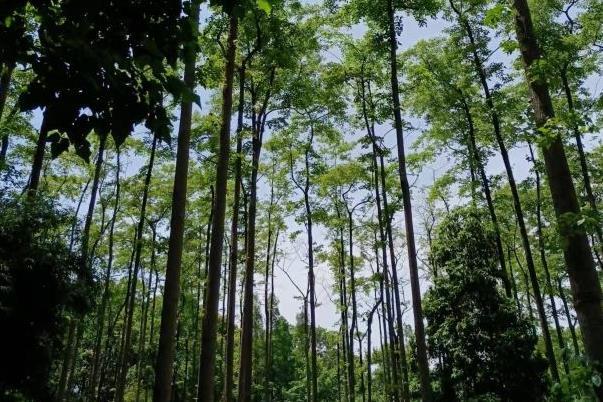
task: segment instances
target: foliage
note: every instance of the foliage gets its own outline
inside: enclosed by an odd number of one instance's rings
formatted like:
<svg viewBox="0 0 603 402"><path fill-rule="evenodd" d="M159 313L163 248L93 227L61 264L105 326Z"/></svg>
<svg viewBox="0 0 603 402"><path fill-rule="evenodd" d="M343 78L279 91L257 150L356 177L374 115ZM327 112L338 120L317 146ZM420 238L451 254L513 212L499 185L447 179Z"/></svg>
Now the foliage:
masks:
<svg viewBox="0 0 603 402"><path fill-rule="evenodd" d="M49 399L52 392L49 381L51 365L59 355L64 334L66 315L80 316L89 310L92 297L89 273L82 270L82 262L78 255L70 251L65 241L64 231L71 221L66 211L57 210L48 200L39 199L34 203L16 198L6 198L2 199L0 213L0 323L3 339L1 348L2 362L0 366L0 392L8 398L16 393L38 400Z"/></svg>
<svg viewBox="0 0 603 402"><path fill-rule="evenodd" d="M425 313L428 323L430 355L441 360L437 367L441 377L441 389L443 401L454 396L460 400L467 400L494 397L504 400L540 400L546 389L543 375L546 365L544 359L534 351L537 339L528 321L520 316L512 302L503 296L497 286L496 275L496 251L493 233L483 225L484 217L481 212L471 209L459 209L449 213L436 229L436 239L432 247L432 258L440 273L425 297Z"/></svg>

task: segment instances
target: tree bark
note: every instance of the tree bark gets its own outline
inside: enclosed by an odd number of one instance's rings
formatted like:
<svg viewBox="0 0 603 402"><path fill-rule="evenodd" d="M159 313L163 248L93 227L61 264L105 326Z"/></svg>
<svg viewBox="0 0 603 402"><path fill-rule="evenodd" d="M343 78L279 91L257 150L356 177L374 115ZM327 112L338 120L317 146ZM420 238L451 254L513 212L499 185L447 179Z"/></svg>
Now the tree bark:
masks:
<svg viewBox="0 0 603 402"><path fill-rule="evenodd" d="M375 202L377 206L379 233L379 242L375 242L380 246L381 251L382 265L382 289L385 293L384 314L384 326L389 337L389 368L391 372L390 383L392 393L395 401L400 400L400 386L398 354L396 350L398 344L394 327L394 320L391 307L392 304L390 290L389 272L387 258L387 242L384 227L385 227L379 187L379 169L377 164L376 151L373 151L374 188L375 192Z"/></svg>
<svg viewBox="0 0 603 402"><path fill-rule="evenodd" d="M558 219L565 260L572 290L575 308L581 328L586 354L591 363L598 365L603 364L603 317L601 288L586 233L566 222L567 217L575 219L581 212L561 137L558 135L541 145L554 207ZM538 62L541 57L540 51L534 31L527 0L513 0L513 6L515 14L516 34L527 77L536 125L539 129L546 129L546 123L555 116L552 102L545 77L537 76L533 70L533 64ZM603 399L603 386L599 386L595 388L599 399Z"/></svg>
<svg viewBox="0 0 603 402"><path fill-rule="evenodd" d="M181 106L176 162L172 199L172 205L169 240L162 309L153 398L154 402L168 402L172 393L171 386L174 369L173 365L175 354L178 304L180 293L180 279L186 209L187 189L190 141L192 121L192 99L182 99ZM195 68L197 51L196 40L199 22L199 5L193 1L188 21L193 31L194 43L187 43L184 57L185 61L184 82L189 91L194 91L195 85Z"/></svg>
<svg viewBox="0 0 603 402"><path fill-rule="evenodd" d="M270 96L270 89L268 89L260 111L252 113L252 123L253 127L251 176L249 184L249 207L247 220L246 255L246 261L244 283L244 302L242 321L241 350L239 380L239 401L246 402L251 401L253 349L253 324L254 297L253 293L256 246L257 187L258 174L266 117L266 109L268 100ZM255 93L252 92L252 104L256 105ZM274 76L274 69L270 80L271 84Z"/></svg>
<svg viewBox="0 0 603 402"><path fill-rule="evenodd" d="M106 310L109 303L111 277L114 258L114 233L117 216L119 212L120 192L121 187L119 177L119 172L116 172L115 198L109 232L108 257L107 265L104 276L103 292L101 298L101 302L97 319L97 329L98 331L93 352L93 360L90 387L89 388L89 397L91 401L96 399L101 356L102 350L102 339L106 317Z"/></svg>
<svg viewBox="0 0 603 402"><path fill-rule="evenodd" d="M397 41L395 27L395 12L393 0L388 0L389 37L390 55L390 73L393 111L394 115L398 157L398 163L404 210L407 248L414 319L417 354L416 358L421 386L421 395L424 402L432 401L432 393L427 355L421 298L421 294L415 242L410 187L407 176L402 120L399 93L397 58Z"/></svg>
<svg viewBox="0 0 603 402"><path fill-rule="evenodd" d="M310 202L310 155L314 134L314 129L311 124L311 130L310 139L306 147L305 154L305 175L306 177L304 189L304 203L306 211L306 229L308 240L308 275L309 295L310 317L311 364L312 372L312 402L318 402L318 389L317 354L317 348L315 306L316 299L315 292L314 254L313 239L313 223L312 212Z"/></svg>
<svg viewBox="0 0 603 402"><path fill-rule="evenodd" d="M545 349L552 376L555 381L559 383L559 377L544 305L531 250L522 207L506 145L502 136L499 115L495 107L491 91L487 80L487 76L483 62L479 54L472 27L466 17L455 7L454 3L450 1L452 7L458 17L459 23L465 30L471 46L471 53L475 69L484 93L486 105L490 115L495 137L503 162L512 196L514 210L519 228L529 276L534 295L542 333L545 345Z"/></svg>
<svg viewBox="0 0 603 402"><path fill-rule="evenodd" d="M214 378L217 326L217 315L219 304L219 296L223 245L229 159L230 153L230 133L232 109L232 97L238 29L238 17L232 12L229 18L229 31L227 43L226 63L222 97L223 101L222 108L222 118L219 142L219 151L216 175L214 215L213 219L207 282L206 304L202 321L202 332L199 376L198 399L209 402L214 402Z"/></svg>
<svg viewBox="0 0 603 402"><path fill-rule="evenodd" d="M505 291L507 297L511 297L512 290L507 271L500 231L500 227L490 189L490 183L483 164L477 144L475 136L475 130L473 118L471 110L463 97L462 102L463 109L467 120L470 146L471 152L475 161L481 179L481 183L490 217L495 231L497 251L499 262L501 269L501 277Z"/></svg>
<svg viewBox="0 0 603 402"><path fill-rule="evenodd" d="M275 201L274 190L274 182L275 166L273 165L272 177L270 185L271 186L270 195L270 203L268 209L268 235L266 251L266 258L264 284L264 310L265 320L264 371L264 393L266 402L271 402L272 396L271 384L272 378L271 365L272 361L271 350L271 341L272 311L271 300L269 297L269 282L274 279L271 274L271 260L272 238L273 231L272 226L272 213ZM278 240L277 238L275 241L275 247Z"/></svg>
<svg viewBox="0 0 603 402"><path fill-rule="evenodd" d="M100 175L104 159L104 153L106 141L106 135L101 135L100 140L98 154L96 162L89 203L82 234L81 253L83 264L82 269L86 269L89 265L89 241L94 211L100 180ZM66 352L62 370L67 372L61 374L61 380L59 381L58 396L58 400L62 401L69 387L70 378L77 352L77 347L78 339L80 334L78 322L79 321L76 317L72 317L70 321L69 332L75 331L75 344L70 344L66 345ZM119 173L117 173L117 180L119 180ZM36 190L30 187L31 192ZM81 277L81 271L78 275ZM40 135L42 137L42 129ZM42 123L43 127L46 124ZM32 178L34 177L32 171ZM30 184L34 181L30 181Z"/></svg>
<svg viewBox="0 0 603 402"><path fill-rule="evenodd" d="M40 181L44 157L47 138L48 137L47 116L48 111L45 111L42 121L32 163L32 167L28 184L27 189L28 198L32 199L36 194L38 190Z"/></svg>
<svg viewBox="0 0 603 402"><path fill-rule="evenodd" d="M1 64L0 67L2 70L0 76L0 123L2 123L3 118L3 114L8 96L10 88L10 83L12 78L12 74L14 69L14 65L2 66ZM0 169L5 165L8 148L9 142L9 133L5 133L1 138L0 153Z"/></svg>
<svg viewBox="0 0 603 402"><path fill-rule="evenodd" d="M238 226L240 209L241 185L242 173L242 142L243 120L245 93L245 65L243 64L239 70L239 99L238 112L237 135L234 186L234 198L232 210L231 233L231 244L229 260L228 296L227 313L227 324L226 347L224 390L223 394L225 402L234 402L233 394L234 382L234 371L233 367L234 355L235 321L236 289L237 285L238 249L239 230Z"/></svg>
<svg viewBox="0 0 603 402"><path fill-rule="evenodd" d="M561 277L557 276L557 284L560 298L561 298L567 322L568 322L568 326L570 330L574 351L577 357L580 355L580 350L576 333L573 319L570 313L566 295L563 286Z"/></svg>
<svg viewBox="0 0 603 402"><path fill-rule="evenodd" d="M559 320L558 313L554 296L553 287L546 257L546 252L543 234L542 212L540 175L531 143L528 143L530 155L534 168L536 183L536 199L537 203L536 207L537 229L538 242L541 262L542 267L545 274L546 284L553 319L555 326L559 349L562 355L562 359L566 376L569 376L569 363L567 354L565 350L566 346Z"/></svg>
<svg viewBox="0 0 603 402"><path fill-rule="evenodd" d="M584 187L588 202L592 211L598 214L598 209L596 199L592 189L588 165L581 134L577 122L573 121L571 123L573 134L575 140L578 153L583 180ZM575 109L572 91L568 80L566 71L562 70L560 74L569 111L572 118L575 118ZM601 253L603 253L603 232L599 224L595 229L595 233L598 240Z"/></svg>
<svg viewBox="0 0 603 402"><path fill-rule="evenodd" d="M367 323L367 385L367 401L372 402L372 374L371 370L372 360L372 351L371 338L373 317L379 306L382 300L377 301L377 302L369 313Z"/></svg>
<svg viewBox="0 0 603 402"><path fill-rule="evenodd" d="M140 211L136 232L135 249L134 266L129 296L126 307L125 334L124 348L120 357L116 395L116 401L121 402L124 396L128 367L127 358L131 344L131 340L133 321L133 315L135 306L136 292L141 261L146 210L155 157L156 148L158 139L155 134L152 142L151 151L144 182Z"/></svg>

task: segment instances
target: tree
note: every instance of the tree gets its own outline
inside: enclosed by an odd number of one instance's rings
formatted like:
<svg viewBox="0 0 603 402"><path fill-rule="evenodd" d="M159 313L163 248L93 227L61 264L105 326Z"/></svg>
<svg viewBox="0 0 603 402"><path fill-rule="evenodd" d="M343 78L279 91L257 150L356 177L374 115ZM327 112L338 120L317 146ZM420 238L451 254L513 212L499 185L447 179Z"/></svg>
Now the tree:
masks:
<svg viewBox="0 0 603 402"><path fill-rule="evenodd" d="M188 171L191 124L192 120L192 98L182 100L181 109L176 167L172 197L172 209L170 233L170 245L168 251L165 286L156 370L154 396L155 401L168 401L170 396L175 344L174 339L177 323L177 311L180 294L180 274L183 242L184 220L186 209ZM185 48L184 58L185 62L184 81L188 89L193 91L195 86L195 67L197 51L196 43L199 21L199 5L195 2L190 2L188 13L188 23L192 38Z"/></svg>
<svg viewBox="0 0 603 402"><path fill-rule="evenodd" d="M534 352L537 340L529 322L520 317L512 302L501 294L496 285L496 245L494 233L483 226L484 215L478 210L468 208L453 211L438 225L432 251L432 258L439 268L440 273L425 297L425 312L428 322L430 356L441 359L437 366L441 379L441 391L445 392L444 382L446 377L450 379L453 395L442 394L446 400L463 400L493 397L505 400L536 400L541 398L545 390L545 383L542 375L546 366L544 360Z"/></svg>
<svg viewBox="0 0 603 402"><path fill-rule="evenodd" d="M91 278L87 270L85 280L81 280L83 262L80 255L69 250L67 242L60 232L70 223L70 215L54 207L47 200L41 199L31 202L13 198L3 198L0 213L2 223L0 231L0 289L0 322L4 330L2 347L3 363L0 369L0 391L5 398L17 400L21 398L51 399L53 393L49 383L52 362L59 356L61 348L61 337L65 324L64 315L70 313L83 314L90 308Z"/></svg>
<svg viewBox="0 0 603 402"><path fill-rule="evenodd" d="M225 9L229 17L229 27L226 52L226 62L222 95L222 110L219 141L218 163L216 169L216 197L214 206L207 280L207 292L205 298L205 307L202 321L198 395L199 400L214 401L214 367L215 363L217 315L219 303L219 293L223 244L229 157L230 153L230 132L232 109L232 98L239 19L237 10L238 2L234 2Z"/></svg>
<svg viewBox="0 0 603 402"><path fill-rule="evenodd" d="M581 212L571 174L560 134L554 127L555 115L546 77L534 69L541 57L538 42L534 32L529 6L525 0L514 0L513 5L516 35L525 71L527 83L529 87L531 104L534 111L534 119L540 136L539 143L544 159L550 191L552 197L563 247L564 257L571 283L575 306L581 325L586 353L595 368L603 362L603 346L600 341L603 337L603 317L601 289L586 233L576 224ZM600 383L596 388L599 399L603 399L603 387Z"/></svg>

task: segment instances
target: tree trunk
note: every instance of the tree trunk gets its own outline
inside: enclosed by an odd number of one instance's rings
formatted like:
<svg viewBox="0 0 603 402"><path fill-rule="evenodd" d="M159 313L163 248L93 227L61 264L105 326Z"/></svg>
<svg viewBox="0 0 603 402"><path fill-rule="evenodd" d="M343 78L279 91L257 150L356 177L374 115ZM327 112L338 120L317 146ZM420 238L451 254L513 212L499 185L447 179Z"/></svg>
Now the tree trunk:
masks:
<svg viewBox="0 0 603 402"><path fill-rule="evenodd" d="M148 345L150 345L152 350L151 356L153 356L157 353L154 347L155 323L155 313L157 297L157 291L159 280L159 274L155 262L156 253L155 248L155 241L153 241L153 244L151 256L151 267L154 274L154 278L153 295L150 313L151 318L149 332L149 340ZM152 238L156 240L157 234L156 223L150 224L152 232ZM144 398L145 402L149 400L148 395L149 391L149 387L145 385L145 391ZM156 360L152 357L151 357L151 360Z"/></svg>
<svg viewBox="0 0 603 402"><path fill-rule="evenodd" d="M253 128L251 177L249 184L250 195L247 222L246 253L246 261L244 283L244 303L242 320L241 349L239 381L239 401L246 402L251 401L251 397L253 358L253 327L254 297L253 293L256 246L257 187L259 165L266 117L265 112L270 94L269 88L259 113L252 111L252 124ZM255 93L252 93L252 104L256 105ZM275 75L273 70L270 83Z"/></svg>
<svg viewBox="0 0 603 402"><path fill-rule="evenodd" d="M116 401L119 402L123 401L128 369L129 368L127 358L131 344L131 340L133 321L133 315L135 306L136 292L141 261L144 230L146 215L146 210L152 173L154 164L156 148L158 139L155 134L152 142L151 151L144 182L140 211L136 232L135 249L134 266L129 296L126 307L125 334L124 346L120 360L118 370L118 377L116 393Z"/></svg>
<svg viewBox="0 0 603 402"><path fill-rule="evenodd" d="M386 237L384 229L385 226L381 202L381 197L379 187L379 170L374 150L373 155L374 185L375 193L375 202L377 206L379 233L379 241L375 244L380 244L382 263L382 273L383 291L385 292L384 315L384 328L387 328L390 350L389 357L391 376L391 389L395 401L400 400L400 387L398 354L396 350L398 343L396 340L394 325L394 320L391 308L392 303L390 293L389 271L387 260Z"/></svg>
<svg viewBox="0 0 603 402"><path fill-rule="evenodd" d="M141 327L141 332L139 340L138 356L137 373L136 402L140 401L140 394L143 381L143 366L144 362L142 357L146 350L147 346L147 332L149 312L151 301L151 289L155 260L156 234L154 230L151 241L151 257L150 268L148 271L148 276L146 300L143 315ZM144 401L146 402L146 396ZM156 283L155 288L156 290Z"/></svg>
<svg viewBox="0 0 603 402"><path fill-rule="evenodd" d="M383 202L383 220L381 224L385 223L385 229L387 236L387 241L389 248L395 306L396 328L398 335L398 343L397 347L399 354L396 359L400 365L400 369L402 373L402 399L409 400L409 393L408 371L406 353L402 321L402 316L400 296L400 290L396 264L391 221L393 217L389 217L389 207L387 198L386 179L385 167L383 153L377 143L373 121L369 122L366 104L366 92L363 78L361 86L362 109L367 132L371 140L374 163L376 171L375 181L381 179L381 194ZM371 97L370 82L368 88ZM377 159L379 157L379 167L377 167Z"/></svg>
<svg viewBox="0 0 603 402"><path fill-rule="evenodd" d="M401 367L403 384L402 385L402 397L406 400L410 400L408 369L402 319L402 315L400 295L400 290L397 272L397 265L395 257L391 220L393 217L389 216L389 207L387 199L385 167L384 162L383 153L379 152L381 180L384 216L388 241L391 267L395 308L396 322L396 329L398 333L399 362Z"/></svg>
<svg viewBox="0 0 603 402"><path fill-rule="evenodd" d="M560 298L561 298L569 329L571 334L574 352L578 357L580 354L580 350L576 334L574 322L570 312L565 291L563 287L561 277L557 276L557 284Z"/></svg>
<svg viewBox="0 0 603 402"><path fill-rule="evenodd" d="M229 20L229 31L226 58L225 79L222 96L223 101L222 110L222 118L219 143L219 151L216 175L215 200L211 239L207 284L206 303L202 323L202 331L199 378L198 399L209 402L214 402L214 375L216 346L217 316L218 311L222 256L224 236L224 226L230 147L230 132L232 109L233 80L235 65L236 44L238 31L238 17L231 13Z"/></svg>
<svg viewBox="0 0 603 402"><path fill-rule="evenodd" d="M257 202L257 180L261 147L261 134L254 129L252 164L252 170L249 185L250 198L249 199L249 207L247 221L247 240L246 259L244 279L244 291L241 342L241 349L239 379L239 394L238 401L245 402L251 401L253 345L253 329L254 297L253 293L254 283L254 276L256 245L256 224Z"/></svg>
<svg viewBox="0 0 603 402"><path fill-rule="evenodd" d="M516 282L513 267L511 255L511 247L509 244L507 247L507 259L509 270L509 276L513 293L513 297L516 304L517 310L521 315L522 311L521 305L518 294L518 286Z"/></svg>
<svg viewBox="0 0 603 402"><path fill-rule="evenodd" d="M268 209L268 235L266 251L266 258L264 284L264 304L265 326L265 348L264 365L265 369L264 384L265 402L271 402L272 396L271 383L272 379L271 366L272 359L271 352L271 341L272 311L269 296L269 282L274 279L271 275L271 260L272 238L272 212L275 200L274 195L274 182L275 166L273 166L270 195L270 203ZM275 247L278 240L277 238L275 241Z"/></svg>
<svg viewBox="0 0 603 402"><path fill-rule="evenodd" d="M530 155L532 161L534 165L534 169L536 182L536 193L537 201L536 210L537 224L537 233L541 263L545 276L547 289L551 306L552 314L555 326L559 349L562 355L562 359L566 376L569 376L569 363L567 354L565 349L566 347L561 327L559 322L558 313L554 296L552 282L548 266L548 262L546 258L546 252L542 229L543 229L541 209L542 209L540 175L532 147L531 143L528 143Z"/></svg>
<svg viewBox="0 0 603 402"><path fill-rule="evenodd" d="M559 225L565 259L573 294L574 303L580 325L587 357L594 365L603 364L603 318L601 288L595 267L587 235L572 224L564 223L569 216L576 218L581 212L562 141L560 135L556 136L542 145L542 149L552 198ZM515 11L516 33L527 77L537 127L545 129L548 121L554 117L554 109L545 77L534 76L532 65L540 60L540 51L533 28L530 12L527 0L513 0L513 6ZM603 399L603 385L595 388L599 399Z"/></svg>
<svg viewBox="0 0 603 402"><path fill-rule="evenodd" d="M47 116L48 111L45 111L42 121L33 158L32 167L27 188L28 198L33 198L37 193L39 186L44 158L46 143L48 135Z"/></svg>
<svg viewBox="0 0 603 402"><path fill-rule="evenodd" d="M232 210L231 233L231 244L229 260L228 297L227 314L228 320L227 327L224 390L223 394L225 402L234 402L233 394L234 382L234 371L233 367L234 355L235 321L236 290L237 284L238 252L238 241L239 237L238 228L241 191L242 167L242 140L245 88L245 65L243 64L239 71L239 97L236 152L234 187L234 198Z"/></svg>
<svg viewBox="0 0 603 402"><path fill-rule="evenodd" d="M3 118L3 114L8 96L10 88L10 84L14 67L13 65L7 66L0 66L2 69L0 76L0 123L2 123ZM0 153L0 170L5 165L9 142L9 133L5 133L1 138Z"/></svg>
<svg viewBox="0 0 603 402"><path fill-rule="evenodd" d="M346 401L355 401L355 384L354 361L354 354L353 347L349 341L348 305L347 286L346 280L345 257L345 247L343 231L343 227L340 227L339 232L340 251L339 249L340 259L339 284L339 289L341 309L340 315L341 319L341 326L342 344L344 347L343 356L346 375L346 386L344 390ZM341 220L341 214L339 208L339 203L336 201L334 202L338 219Z"/></svg>
<svg viewBox="0 0 603 402"><path fill-rule="evenodd" d="M499 115L495 108L484 65L478 53L473 31L468 21L458 14L460 22L464 27L470 42L473 62L483 90L487 107L489 111L495 136L504 165L512 196L514 210L519 228L528 272L534 295L542 333L545 345L545 349L551 372L554 381L559 382L559 376L551 338L539 284L536 272L532 254L520 199L511 164L507 149L501 132Z"/></svg>
<svg viewBox="0 0 603 402"><path fill-rule="evenodd" d="M168 402L171 395L171 383L173 375L173 364L175 356L175 336L177 328L177 315L180 292L180 277L184 232L184 224L186 212L187 187L191 128L192 122L192 99L182 99L181 106L176 162L172 199L172 206L170 226L170 234L167 259L158 349L155 376L154 395L152 399L156 402ZM188 20L193 31L194 43L187 43L185 47L185 61L184 82L189 91L194 91L195 85L195 69L197 50L196 39L199 22L199 4L191 3L191 11Z"/></svg>
<svg viewBox="0 0 603 402"><path fill-rule="evenodd" d="M100 140L98 154L95 166L94 177L92 183L91 193L82 236L81 251L82 259L84 266L80 269L86 269L89 265L89 258L88 254L90 233L96 200L100 179L100 174L103 163L106 135L101 135ZM62 370L67 372L61 374L61 380L59 381L58 396L58 400L62 401L68 391L70 377L77 351L77 345L69 343L66 347L66 352ZM70 321L69 332L76 331L79 327L78 320L73 316ZM79 332L77 330L75 343L77 343ZM35 189L30 187L30 190L35 191ZM46 124L42 123L43 127ZM32 178L34 177L32 172Z"/></svg>
<svg viewBox="0 0 603 402"><path fill-rule="evenodd" d="M308 275L309 295L310 317L311 364L312 372L312 402L318 402L318 389L317 354L316 324L315 309L316 307L314 261L313 232L313 219L309 196L310 188L310 153L312 146L314 134L314 129L311 124L311 129L310 139L306 147L305 154L305 175L306 177L304 191L304 202L306 213L306 229L308 240Z"/></svg>
<svg viewBox="0 0 603 402"><path fill-rule="evenodd" d="M583 180L584 187L589 204L592 211L598 214L598 209L596 199L593 192L591 184L587 158L585 153L581 134L578 125L575 121L571 121L571 125L578 153ZM562 70L560 74L569 111L571 118L575 118L575 110L572 92L567 76L566 70ZM600 225L597 225L595 229L595 233L597 237L602 254L603 252L603 233Z"/></svg>
<svg viewBox="0 0 603 402"><path fill-rule="evenodd" d="M371 369L372 361L372 351L371 338L373 317L379 306L381 302L379 299L370 312L368 316L367 325L367 370L367 401L372 402L372 373Z"/></svg>
<svg viewBox="0 0 603 402"><path fill-rule="evenodd" d="M417 355L416 357L421 387L421 395L424 402L432 401L432 394L426 348L420 285L415 242L414 233L410 187L407 176L401 110L399 95L398 70L397 63L397 41L395 27L395 12L393 0L388 0L389 37L390 55L390 73L392 97L392 103L394 115L398 155L399 172L402 192L405 220L406 238L414 318Z"/></svg>
<svg viewBox="0 0 603 402"><path fill-rule="evenodd" d="M97 319L97 329L98 331L95 343L93 354L92 375L89 390L89 396L90 400L96 399L101 356L102 350L102 339L106 317L106 310L109 303L111 277L114 258L114 232L117 215L119 211L120 193L121 185L120 187L119 172L116 172L116 180L115 199L109 232L108 259L107 265L104 277L104 281L102 297Z"/></svg>
<svg viewBox="0 0 603 402"><path fill-rule="evenodd" d="M475 130L473 118L471 110L463 97L462 104L468 125L468 130L471 153L472 153L481 179L481 183L490 217L494 228L496 240L498 258L501 270L501 277L505 291L507 297L511 297L511 285L509 281L505 260L499 225L491 193L489 180L484 167L477 144L475 136Z"/></svg>

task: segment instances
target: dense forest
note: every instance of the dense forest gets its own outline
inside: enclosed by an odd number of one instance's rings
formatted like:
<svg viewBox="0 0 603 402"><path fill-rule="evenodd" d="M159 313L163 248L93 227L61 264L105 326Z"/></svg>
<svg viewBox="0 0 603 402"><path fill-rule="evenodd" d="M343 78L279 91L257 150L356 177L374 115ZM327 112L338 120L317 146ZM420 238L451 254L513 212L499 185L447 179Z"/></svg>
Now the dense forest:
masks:
<svg viewBox="0 0 603 402"><path fill-rule="evenodd" d="M596 0L2 0L0 10L0 401L292 401L603 401L603 99L603 2Z"/></svg>

